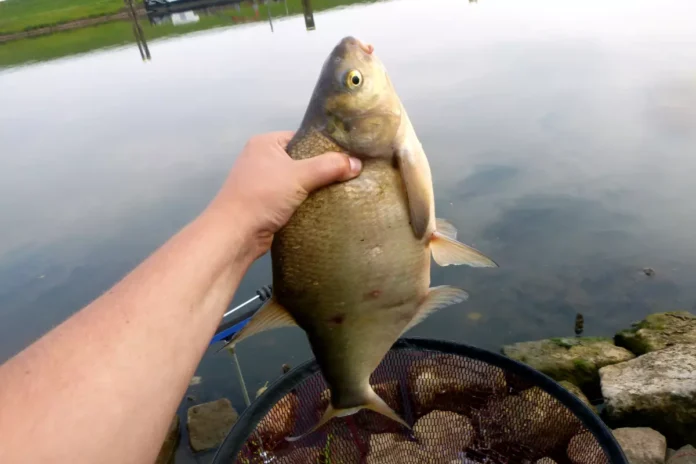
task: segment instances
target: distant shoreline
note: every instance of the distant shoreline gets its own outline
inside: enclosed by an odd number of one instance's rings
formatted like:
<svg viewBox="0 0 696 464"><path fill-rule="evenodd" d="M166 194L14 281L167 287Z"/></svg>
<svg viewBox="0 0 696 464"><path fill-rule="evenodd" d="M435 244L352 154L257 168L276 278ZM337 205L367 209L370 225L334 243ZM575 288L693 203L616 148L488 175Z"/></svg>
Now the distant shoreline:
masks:
<svg viewBox="0 0 696 464"><path fill-rule="evenodd" d="M77 19L29 30L4 34L0 34L0 43L4 43L17 40L51 34L57 32L65 31L98 25L113 21L125 20L129 19L129 14L125 8L117 13L108 14L92 17ZM147 15L146 10L142 7L137 7L135 11L139 18Z"/></svg>

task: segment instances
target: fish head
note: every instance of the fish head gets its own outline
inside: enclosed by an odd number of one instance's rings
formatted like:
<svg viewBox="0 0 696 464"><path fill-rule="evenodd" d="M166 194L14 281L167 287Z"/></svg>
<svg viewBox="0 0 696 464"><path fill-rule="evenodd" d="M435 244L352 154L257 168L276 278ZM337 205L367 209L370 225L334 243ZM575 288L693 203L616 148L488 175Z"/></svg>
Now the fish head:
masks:
<svg viewBox="0 0 696 464"><path fill-rule="evenodd" d="M338 144L353 154L368 157L390 156L393 151L393 143L400 126L402 114L402 105L392 85L385 67L374 51L374 47L353 37L349 36L342 39L334 48L324 63L309 106L309 119L318 124L320 128Z"/></svg>

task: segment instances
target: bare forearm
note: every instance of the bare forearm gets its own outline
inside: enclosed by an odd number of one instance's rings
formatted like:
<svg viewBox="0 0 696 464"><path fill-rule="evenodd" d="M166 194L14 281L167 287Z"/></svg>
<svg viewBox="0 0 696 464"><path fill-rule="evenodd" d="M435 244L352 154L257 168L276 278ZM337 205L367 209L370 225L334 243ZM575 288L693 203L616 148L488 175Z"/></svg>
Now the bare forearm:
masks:
<svg viewBox="0 0 696 464"><path fill-rule="evenodd" d="M301 161L293 161L284 149L292 134L285 132L252 137L242 151L222 188L207 210L110 290L0 368L0 463L150 463L154 461L173 415L228 303L251 262L270 248L273 235L286 223L310 192L325 185L357 176L361 169L360 161L339 153L331 153Z"/></svg>
<svg viewBox="0 0 696 464"><path fill-rule="evenodd" d="M220 219L212 209L196 219L109 291L0 368L0 434L3 444L0 448L0 462L153 462L168 425L240 279L255 256L244 228L219 227Z"/></svg>

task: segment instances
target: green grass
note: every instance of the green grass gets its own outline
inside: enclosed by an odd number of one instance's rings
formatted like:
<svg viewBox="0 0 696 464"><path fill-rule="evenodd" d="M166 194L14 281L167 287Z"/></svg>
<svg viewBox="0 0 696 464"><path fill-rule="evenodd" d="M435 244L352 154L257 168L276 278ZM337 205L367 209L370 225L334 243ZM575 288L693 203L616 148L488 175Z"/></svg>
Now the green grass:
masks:
<svg viewBox="0 0 696 464"><path fill-rule="evenodd" d="M41 37L23 39L0 45L0 67L9 67L33 62L44 61L105 48L131 44L135 47L135 39L132 29L132 23L128 21L113 21L105 24L58 33ZM162 37L179 35L201 30L234 24L230 17L216 16L201 17L200 22L178 26L168 24L157 26L152 26L146 21L140 22L148 44L152 41Z"/></svg>
<svg viewBox="0 0 696 464"><path fill-rule="evenodd" d="M0 3L0 34L24 31L67 22L74 20L106 15L120 11L125 5L123 0L7 0Z"/></svg>
<svg viewBox="0 0 696 464"><path fill-rule="evenodd" d="M132 23L128 21L114 21L105 24L8 42L0 45L0 68L50 60L100 49L131 44L135 47L135 38L132 31ZM202 15L199 22L177 26L166 24L152 27L146 19L139 20L148 43L162 37L181 35L196 31L235 25L234 17L254 17L254 11L251 5L246 4L238 11L232 7L209 16ZM353 3L358 3L358 0L311 0L315 12ZM285 5L280 2L271 4L271 15L277 19L285 15ZM301 0L287 0L290 15L302 14ZM265 5L259 5L258 21L267 21L268 13ZM18 2L39 3L39 0L7 0L11 3ZM69 3L69 0L52 0L58 3ZM72 0L74 4L85 0Z"/></svg>

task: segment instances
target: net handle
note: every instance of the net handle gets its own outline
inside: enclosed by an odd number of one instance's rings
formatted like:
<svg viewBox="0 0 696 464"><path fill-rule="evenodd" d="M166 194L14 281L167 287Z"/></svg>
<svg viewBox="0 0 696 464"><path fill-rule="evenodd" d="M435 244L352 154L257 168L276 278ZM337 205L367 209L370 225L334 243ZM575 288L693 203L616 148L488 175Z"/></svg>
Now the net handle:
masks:
<svg viewBox="0 0 696 464"><path fill-rule="evenodd" d="M524 364L499 354L464 344L447 341L421 338L401 338L392 346L391 351L407 350L411 349L434 352L441 354L455 354L484 362L531 381L560 402L578 417L588 431L592 433L612 464L628 464L626 457L612 433L600 418L582 401L548 376ZM213 457L212 464L227 462L236 459L247 438L274 405L306 379L320 372L318 364L312 359L300 365L275 381L264 393L262 401L254 401L240 416Z"/></svg>

